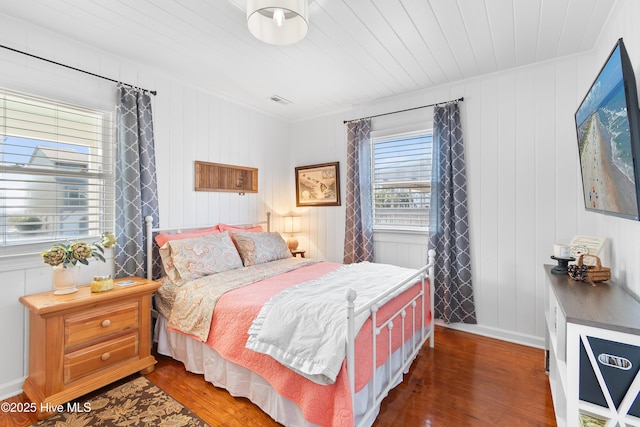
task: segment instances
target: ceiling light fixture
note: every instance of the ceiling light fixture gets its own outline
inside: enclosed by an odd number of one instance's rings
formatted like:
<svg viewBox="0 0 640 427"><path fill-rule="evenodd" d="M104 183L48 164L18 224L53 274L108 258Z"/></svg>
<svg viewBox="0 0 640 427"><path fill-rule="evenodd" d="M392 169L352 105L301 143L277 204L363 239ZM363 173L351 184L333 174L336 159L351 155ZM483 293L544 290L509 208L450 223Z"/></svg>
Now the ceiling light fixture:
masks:
<svg viewBox="0 0 640 427"><path fill-rule="evenodd" d="M278 45L286 45L298 42L306 36L308 29L308 0L247 0L247 22L249 30L256 38L267 43Z"/></svg>

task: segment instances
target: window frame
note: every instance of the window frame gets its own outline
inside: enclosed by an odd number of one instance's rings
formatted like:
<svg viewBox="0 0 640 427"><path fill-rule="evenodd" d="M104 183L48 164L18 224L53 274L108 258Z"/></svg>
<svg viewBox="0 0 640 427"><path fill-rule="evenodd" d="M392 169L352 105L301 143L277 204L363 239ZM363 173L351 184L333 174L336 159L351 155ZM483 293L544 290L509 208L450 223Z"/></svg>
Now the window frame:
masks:
<svg viewBox="0 0 640 427"><path fill-rule="evenodd" d="M57 193L72 192L81 197L83 193L95 193L94 197L88 198L86 203L77 204L79 200L55 199L52 216L56 221L53 231L39 237L30 238L27 232L23 238L13 239L21 232L11 231L6 209L12 209L8 202L0 205L0 257L6 257L35 254L56 242L79 240L92 240L98 238L103 231L112 231L115 223L115 104L113 112L101 108L73 103L0 87L0 137L3 144L6 139L13 138L22 139L23 147L32 148L31 142L43 141L42 147L58 151L64 145L69 145L74 138L78 147L87 147L87 165L75 164L68 168L64 166L66 159L55 160L52 165L44 165L4 162L4 153L0 157L0 192L11 191L6 179L12 175L27 177L24 182L49 180L56 188ZM36 115L40 120L31 128L25 128L24 132L15 127L11 129L8 111L7 98L33 102L34 111L43 106L61 109L62 113L53 120L45 115ZM59 222L64 210L85 206L91 220L87 225L89 232L82 233L83 226L81 220L77 224L78 236L63 236L62 223ZM38 137L36 129L44 124L46 119L54 123L53 128L61 129L69 118L80 118L82 114L90 124L80 123L77 128L70 128L69 136ZM91 137L80 138L74 133L85 127L92 129ZM40 146L36 146L29 160L34 156ZM32 215L25 208L25 216ZM1 147L0 153L4 152L5 147ZM26 183L24 191L29 191ZM27 106L25 110L29 114Z"/></svg>
<svg viewBox="0 0 640 427"><path fill-rule="evenodd" d="M376 130L372 131L370 136L371 152L371 186L372 208L372 221L374 233L422 234L429 234L429 213L427 214L425 226L395 225L382 225L376 223L376 209L375 205L376 201L375 158L375 146L376 142L386 141L398 138L426 135L430 135L433 144L433 130L431 125L422 123L424 124L419 124L407 125L399 127ZM421 181L428 190L428 197L430 197L431 183L430 178L433 165L431 163L429 171L429 180ZM430 150L432 154L433 145Z"/></svg>

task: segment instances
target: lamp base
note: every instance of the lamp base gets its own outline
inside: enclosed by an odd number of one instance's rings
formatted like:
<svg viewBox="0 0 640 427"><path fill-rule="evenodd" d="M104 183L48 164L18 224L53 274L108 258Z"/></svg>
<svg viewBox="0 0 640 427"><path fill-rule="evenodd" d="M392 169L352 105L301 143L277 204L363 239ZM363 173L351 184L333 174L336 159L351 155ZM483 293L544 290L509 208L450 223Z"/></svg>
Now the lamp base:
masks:
<svg viewBox="0 0 640 427"><path fill-rule="evenodd" d="M299 243L297 239L294 237L292 237L287 240L287 245L290 251L295 251L297 248Z"/></svg>

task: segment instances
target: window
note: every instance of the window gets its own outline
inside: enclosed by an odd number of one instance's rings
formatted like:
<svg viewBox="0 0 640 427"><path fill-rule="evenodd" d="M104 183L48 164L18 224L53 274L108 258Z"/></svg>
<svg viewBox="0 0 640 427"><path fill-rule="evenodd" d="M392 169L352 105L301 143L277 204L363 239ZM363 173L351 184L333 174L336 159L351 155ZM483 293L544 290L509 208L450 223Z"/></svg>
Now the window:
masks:
<svg viewBox="0 0 640 427"><path fill-rule="evenodd" d="M422 231L428 231L432 154L432 131L415 132L377 137L372 137L372 151L373 223L375 229Z"/></svg>
<svg viewBox="0 0 640 427"><path fill-rule="evenodd" d="M112 113L66 104L56 101L0 89L0 246L77 239L99 235L103 230L113 230L114 202L114 184L113 161L114 151Z"/></svg>

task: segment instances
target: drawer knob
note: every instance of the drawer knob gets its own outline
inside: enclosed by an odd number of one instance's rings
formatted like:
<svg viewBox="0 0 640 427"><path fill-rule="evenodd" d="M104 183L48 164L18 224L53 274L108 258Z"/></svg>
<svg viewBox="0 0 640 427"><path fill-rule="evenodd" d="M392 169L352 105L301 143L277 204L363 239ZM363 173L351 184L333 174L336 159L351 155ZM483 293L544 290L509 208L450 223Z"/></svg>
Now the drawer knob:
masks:
<svg viewBox="0 0 640 427"><path fill-rule="evenodd" d="M106 352L102 354L101 359L104 361L108 360L110 357L111 356L109 352Z"/></svg>
<svg viewBox="0 0 640 427"><path fill-rule="evenodd" d="M111 325L111 321L109 319L105 319L102 323L102 327L106 327L105 328L110 326Z"/></svg>

